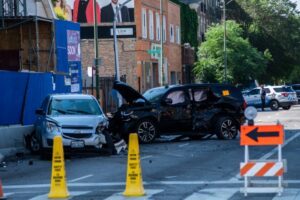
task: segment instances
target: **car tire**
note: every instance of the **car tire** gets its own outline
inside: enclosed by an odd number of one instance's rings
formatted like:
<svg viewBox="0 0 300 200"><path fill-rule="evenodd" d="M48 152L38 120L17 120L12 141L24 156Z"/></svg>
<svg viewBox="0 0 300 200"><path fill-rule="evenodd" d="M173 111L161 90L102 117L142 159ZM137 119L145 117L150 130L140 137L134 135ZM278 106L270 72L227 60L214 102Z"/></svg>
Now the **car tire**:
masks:
<svg viewBox="0 0 300 200"><path fill-rule="evenodd" d="M29 144L29 149L32 154L37 154L39 153L41 149L41 145L37 138L35 133L34 132L30 135Z"/></svg>
<svg viewBox="0 0 300 200"><path fill-rule="evenodd" d="M285 110L289 110L291 107L291 105L287 106L283 106L282 108Z"/></svg>
<svg viewBox="0 0 300 200"><path fill-rule="evenodd" d="M153 142L157 135L157 127L156 123L152 120L148 119L143 119L138 122L136 126L136 132L139 138L139 141L142 143L149 143Z"/></svg>
<svg viewBox="0 0 300 200"><path fill-rule="evenodd" d="M239 128L237 123L231 117L227 116L223 116L223 117L218 118L217 123L216 121L215 131L218 138L219 139L228 140L235 139L238 134Z"/></svg>
<svg viewBox="0 0 300 200"><path fill-rule="evenodd" d="M276 111L279 109L279 105L278 101L274 100L273 99L270 103L270 106L271 110Z"/></svg>

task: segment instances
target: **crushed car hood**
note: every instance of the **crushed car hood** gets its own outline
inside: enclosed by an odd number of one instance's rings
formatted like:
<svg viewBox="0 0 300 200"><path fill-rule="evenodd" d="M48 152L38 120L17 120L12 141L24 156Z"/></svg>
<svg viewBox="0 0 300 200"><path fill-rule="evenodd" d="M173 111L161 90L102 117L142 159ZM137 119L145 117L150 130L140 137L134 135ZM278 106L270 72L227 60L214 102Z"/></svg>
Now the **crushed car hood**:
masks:
<svg viewBox="0 0 300 200"><path fill-rule="evenodd" d="M97 127L98 123L107 120L105 116L83 116L73 115L75 116L69 115L63 115L59 116L50 116L51 119L59 123L59 125L63 126L75 126L73 127L80 126L93 127Z"/></svg>
<svg viewBox="0 0 300 200"><path fill-rule="evenodd" d="M147 99L134 89L125 83L120 81L115 81L113 86L113 90L114 89L119 92L124 99L129 103L131 103L139 99L141 99L145 100L146 103L150 103L149 102Z"/></svg>

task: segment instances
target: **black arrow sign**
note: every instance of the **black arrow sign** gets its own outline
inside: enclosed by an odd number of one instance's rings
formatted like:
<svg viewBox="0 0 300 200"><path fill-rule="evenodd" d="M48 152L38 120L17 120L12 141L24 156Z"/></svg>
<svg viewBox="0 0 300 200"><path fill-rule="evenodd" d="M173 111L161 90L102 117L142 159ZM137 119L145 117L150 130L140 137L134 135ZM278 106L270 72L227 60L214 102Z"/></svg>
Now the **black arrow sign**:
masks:
<svg viewBox="0 0 300 200"><path fill-rule="evenodd" d="M258 132L258 127L257 127L248 133L246 135L253 140L257 142L258 142L258 137L279 137L279 132Z"/></svg>

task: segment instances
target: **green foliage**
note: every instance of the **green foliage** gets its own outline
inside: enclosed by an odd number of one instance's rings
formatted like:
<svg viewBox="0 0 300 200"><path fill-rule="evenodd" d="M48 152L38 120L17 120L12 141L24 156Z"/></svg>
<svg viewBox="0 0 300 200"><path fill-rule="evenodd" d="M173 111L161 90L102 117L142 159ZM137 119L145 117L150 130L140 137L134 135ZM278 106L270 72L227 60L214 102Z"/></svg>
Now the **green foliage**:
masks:
<svg viewBox="0 0 300 200"><path fill-rule="evenodd" d="M266 72L265 71L268 61L272 59L271 53L267 50L263 53L258 51L256 48L252 47L248 40L243 38L243 30L240 25L233 21L226 21L227 38L227 82L234 84L242 84L254 79ZM223 47L224 35L224 25L216 24L209 28L206 34L206 41L202 43L198 50L198 61L194 70L196 77L204 82L220 82L224 81L224 51Z"/></svg>
<svg viewBox="0 0 300 200"><path fill-rule="evenodd" d="M198 45L198 16L196 12L197 11L191 10L189 6L183 3L179 2L179 0L170 0L173 2L179 5L180 5L181 19L181 40L182 44L186 43L190 43L191 45L192 46L196 48Z"/></svg>
<svg viewBox="0 0 300 200"><path fill-rule="evenodd" d="M258 77L260 82L265 83L300 82L300 28L300 18L299 11L296 10L296 5L288 0L236 0L228 5L228 18L237 20L246 26L243 26L245 34L248 37L251 44L261 51L268 49L273 58L269 63L266 69L267 74L262 74ZM237 15L242 12L245 15ZM238 10L231 9L233 8Z"/></svg>

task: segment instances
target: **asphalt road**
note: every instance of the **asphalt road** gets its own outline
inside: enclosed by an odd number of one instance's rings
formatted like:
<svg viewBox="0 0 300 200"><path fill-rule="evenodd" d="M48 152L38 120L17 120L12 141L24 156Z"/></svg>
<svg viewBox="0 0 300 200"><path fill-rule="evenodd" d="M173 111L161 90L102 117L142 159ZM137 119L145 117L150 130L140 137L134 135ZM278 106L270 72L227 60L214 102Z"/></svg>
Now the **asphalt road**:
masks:
<svg viewBox="0 0 300 200"><path fill-rule="evenodd" d="M240 146L240 138L230 141L219 140L214 137L198 140L190 140L186 138L176 142L169 137L162 138L153 144L145 145L140 145L140 150L143 184L146 192L146 196L135 198L127 198L122 196L125 187L127 160L127 155L123 154L109 157L87 154L68 157L65 162L68 189L71 195L70 199L91 200L97 199L114 200L130 199L177 200L235 200L242 199L259 200L300 199L300 177L299 168L300 160L298 159L300 151L300 106L295 106L291 110L267 111L258 113L255 124L275 124L279 121L285 127L285 143L283 147L283 158L287 160L287 171L284 175L284 190L281 196L274 194L250 194L246 197L240 191L244 184L244 179L239 176L240 163L244 161L244 147ZM5 167L0 167L0 176L2 180L4 192L8 199L27 200L36 200L47 199L47 194L50 189L51 162L41 160L36 156L27 155L7 162ZM277 153L275 145L266 147L250 147L250 159L276 159ZM253 178L254 186L263 187L265 183L275 185L277 178Z"/></svg>

